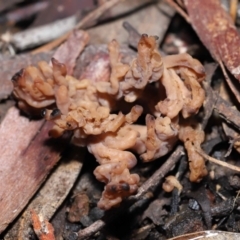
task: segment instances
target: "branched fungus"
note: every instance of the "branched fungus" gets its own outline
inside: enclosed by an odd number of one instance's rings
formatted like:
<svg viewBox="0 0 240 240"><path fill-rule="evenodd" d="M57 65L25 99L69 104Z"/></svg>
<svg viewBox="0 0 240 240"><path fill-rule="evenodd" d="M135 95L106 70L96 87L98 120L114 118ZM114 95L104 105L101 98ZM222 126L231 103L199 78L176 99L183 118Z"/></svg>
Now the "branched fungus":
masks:
<svg viewBox="0 0 240 240"><path fill-rule="evenodd" d="M201 84L205 76L203 66L196 60L187 54L183 54L161 57L156 45L156 37L143 34L138 45L138 54L129 65L121 62L120 46L116 40L111 41L108 46L110 65L110 74L103 73L110 78L101 80L84 79L78 80L72 76L67 75L66 66L52 58L52 66L44 62L40 62L37 67L29 66L19 72L13 77L14 89L13 94L18 100L18 104L21 109L30 113L35 109L45 109L42 113L46 119L55 123L49 134L54 137L59 137L66 131L73 131L73 143L82 146L86 146L95 157L99 165L94 172L97 179L106 184L98 206L105 210L117 205L125 198L137 192L139 181L139 176L130 172L137 162L136 153L145 162L154 160L170 152L179 138L183 141L189 157L190 181L198 181L207 173L204 160L195 150L194 146L200 146L204 139L204 133L200 129L181 124L181 117L187 118L196 114L202 105L205 97ZM137 123L139 117L144 114L147 124ZM119 103L125 101L124 107ZM126 110L131 108L130 112L126 114Z"/></svg>

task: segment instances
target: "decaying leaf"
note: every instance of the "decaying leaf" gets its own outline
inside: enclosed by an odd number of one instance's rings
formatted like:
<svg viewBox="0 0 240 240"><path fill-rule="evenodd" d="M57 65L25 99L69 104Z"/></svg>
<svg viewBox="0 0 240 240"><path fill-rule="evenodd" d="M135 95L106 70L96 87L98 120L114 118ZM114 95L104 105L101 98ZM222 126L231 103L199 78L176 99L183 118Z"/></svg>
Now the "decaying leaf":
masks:
<svg viewBox="0 0 240 240"><path fill-rule="evenodd" d="M228 69L240 82L240 50L239 46L240 40L240 36L235 25L234 24L232 19L228 13L223 9L219 0L197 0L193 1L189 0L183 0L188 13L192 26L198 35L201 40L210 52L211 54L220 65L222 68L227 81L231 89L234 93L239 102L240 100L238 91L228 77L226 72L223 66L223 62Z"/></svg>
<svg viewBox="0 0 240 240"><path fill-rule="evenodd" d="M54 54L54 58L61 61L61 62L66 64L68 74L72 74L75 67L76 61L76 60L87 44L89 40L89 36L88 36L87 32L80 30L74 30L66 42L58 48L57 52Z"/></svg>
<svg viewBox="0 0 240 240"><path fill-rule="evenodd" d="M14 224L5 236L5 240L15 240L13 239L23 240L27 239L33 232L31 225L31 210L34 210L35 214L40 214L45 220L49 221L57 209L62 203L65 199L72 187L78 176L83 164L83 159L85 155L85 149L76 148L72 147L68 147L69 154L61 160L60 164L56 167L54 171L49 177L43 185L36 196L32 199L30 203L25 210L22 215Z"/></svg>
<svg viewBox="0 0 240 240"><path fill-rule="evenodd" d="M19 110L14 107L12 107L8 112L0 127L0 151L1 157L0 162L1 166L0 183L0 194L1 198L0 211L0 232L2 232L8 225L19 213L25 206L44 180L49 172L59 159L61 151L66 143L63 139L59 141L57 145L50 141L48 134L49 130L53 125L42 120L38 121L31 121L25 117L19 115Z"/></svg>
<svg viewBox="0 0 240 240"><path fill-rule="evenodd" d="M189 0L184 0L185 5L191 21L193 27L204 44L209 50L214 58L218 61L223 61L231 73L240 81L240 68L239 64L240 60L240 52L239 47L240 37L230 15L223 9L219 0L197 0L193 1Z"/></svg>

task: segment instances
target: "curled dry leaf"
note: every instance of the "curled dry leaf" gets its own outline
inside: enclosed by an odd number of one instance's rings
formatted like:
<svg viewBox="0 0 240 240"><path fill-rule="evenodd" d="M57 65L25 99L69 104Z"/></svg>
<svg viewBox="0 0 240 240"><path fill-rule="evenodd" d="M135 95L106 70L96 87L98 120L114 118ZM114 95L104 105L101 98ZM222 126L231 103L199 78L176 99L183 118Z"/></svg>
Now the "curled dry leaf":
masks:
<svg viewBox="0 0 240 240"><path fill-rule="evenodd" d="M167 213L167 212L164 208L164 206L169 206L170 204L170 199L168 198L158 198L150 203L146 210L145 210L143 214L142 219L144 219L148 218L152 220L155 225L159 225L164 224L164 215L168 214Z"/></svg>

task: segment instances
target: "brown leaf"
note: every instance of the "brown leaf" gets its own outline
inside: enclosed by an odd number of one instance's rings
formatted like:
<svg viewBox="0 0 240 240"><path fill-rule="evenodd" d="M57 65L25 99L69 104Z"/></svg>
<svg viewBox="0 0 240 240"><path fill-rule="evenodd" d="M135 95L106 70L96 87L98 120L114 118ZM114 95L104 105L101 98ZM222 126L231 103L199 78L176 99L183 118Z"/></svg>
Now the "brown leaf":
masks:
<svg viewBox="0 0 240 240"><path fill-rule="evenodd" d="M74 196L73 201L69 209L67 219L71 222L77 222L81 221L81 218L88 215L89 213L89 198L86 193L82 192L79 192Z"/></svg>
<svg viewBox="0 0 240 240"><path fill-rule="evenodd" d="M95 55L93 56L92 61L90 61L89 65L85 68L83 73L82 74L79 79L90 79L95 82L104 81L108 81L110 77L110 71L109 56L107 53L103 52L99 52Z"/></svg>
<svg viewBox="0 0 240 240"><path fill-rule="evenodd" d="M197 0L193 1L189 0L184 0L185 5L191 21L192 26L197 33L201 40L208 49L213 57L219 62L223 62L226 66L229 71L240 81L240 68L239 64L240 60L240 37L236 28L230 16L223 8L219 0Z"/></svg>
<svg viewBox="0 0 240 240"><path fill-rule="evenodd" d="M86 47L81 55L77 60L76 68L75 68L74 72L74 76L75 76L80 79L87 78L87 79L91 79L91 81L96 82L100 80L103 81L108 81L110 75L110 71L109 54L107 49L107 45L103 44L99 44L97 45L90 45ZM126 46L122 45L120 49L121 57L122 57L121 62L126 63L131 62L136 55L137 54Z"/></svg>
<svg viewBox="0 0 240 240"><path fill-rule="evenodd" d="M52 144L48 135L48 131L52 128L52 124L43 120L35 121L31 121L25 117L19 115L19 110L14 107L12 107L8 112L0 127L0 152L1 156L0 161L1 169L0 180L1 184L0 189L1 202L0 207L0 232L2 232L8 225L19 213L33 195L44 180L46 176L59 159L60 157L60 153L67 141L59 141L58 144Z"/></svg>
<svg viewBox="0 0 240 240"><path fill-rule="evenodd" d="M145 210L143 214L142 219L144 219L148 218L152 220L155 225L159 225L164 224L164 220L163 219L166 214L167 216L167 212L164 208L164 204L165 206L169 206L170 204L170 198L164 198L160 199L157 199L150 203L146 210Z"/></svg>
<svg viewBox="0 0 240 240"><path fill-rule="evenodd" d="M76 62L76 60L87 44L89 40L89 36L88 33L82 30L76 30L71 33L71 34L66 42L60 46L54 55L54 58L63 63L66 65L68 74L71 75L73 72Z"/></svg>
<svg viewBox="0 0 240 240"><path fill-rule="evenodd" d="M31 227L31 209L42 216L45 220L49 221L52 217L56 210L63 202L70 191L77 178L82 167L85 155L86 149L73 146L68 147L67 155L61 161L59 165L55 168L53 173L49 177L40 189L37 195L35 195L22 214L7 233L5 236L5 240L15 240L13 239L23 240L28 239L28 236L32 235L33 231Z"/></svg>

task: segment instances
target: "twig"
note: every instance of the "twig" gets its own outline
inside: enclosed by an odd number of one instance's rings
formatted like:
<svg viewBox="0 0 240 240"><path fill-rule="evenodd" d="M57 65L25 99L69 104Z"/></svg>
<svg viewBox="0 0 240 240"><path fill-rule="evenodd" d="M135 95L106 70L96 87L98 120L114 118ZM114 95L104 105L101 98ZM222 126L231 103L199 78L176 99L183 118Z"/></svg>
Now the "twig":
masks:
<svg viewBox="0 0 240 240"><path fill-rule="evenodd" d="M214 109L215 104L217 100L217 95L212 93L213 91L211 87L211 81L214 74L218 66L218 64L216 63L207 63L209 64L204 64L204 66L206 74L206 80L203 84L204 89L206 94L206 96L203 107L203 110L202 129L205 129L211 116Z"/></svg>
<svg viewBox="0 0 240 240"><path fill-rule="evenodd" d="M234 94L235 97L240 104L240 98L239 91L234 85L229 76L223 63L219 58L218 61L218 62L220 66L226 81L229 87Z"/></svg>
<svg viewBox="0 0 240 240"><path fill-rule="evenodd" d="M98 220L92 224L88 227L78 232L77 235L79 240L85 239L91 236L100 230L105 226L105 222L101 220Z"/></svg>
<svg viewBox="0 0 240 240"><path fill-rule="evenodd" d="M240 137L238 137L234 139L229 141L230 144L228 149L225 155L224 156L224 157L228 157L231 153L232 152L232 148L233 148L235 143L240 140Z"/></svg>
<svg viewBox="0 0 240 240"><path fill-rule="evenodd" d="M240 192L238 189L237 193L236 197L235 197L232 205L232 209L234 209L235 204L238 198L239 198Z"/></svg>
<svg viewBox="0 0 240 240"><path fill-rule="evenodd" d="M166 175L175 165L178 161L179 161L180 157L184 155L183 148L183 146L178 146L176 149L164 164L138 189L138 193L134 196L130 197L130 199L138 200L146 193L156 188L160 183L160 182Z"/></svg>
<svg viewBox="0 0 240 240"><path fill-rule="evenodd" d="M3 24L8 23L9 25L13 25L18 22L26 19L45 9L49 6L49 2L45 1L40 1L38 2L34 2L16 9L11 10L5 14L0 16L0 24Z"/></svg>
<svg viewBox="0 0 240 240"><path fill-rule="evenodd" d="M185 7L183 1L184 0L176 0L177 4L182 8L184 9Z"/></svg>
<svg viewBox="0 0 240 240"><path fill-rule="evenodd" d="M239 130L240 130L240 112L228 102L219 96L218 97L216 103L214 107L214 109L218 112L219 116L225 120L226 122L230 123L236 128ZM214 91L213 94L216 94Z"/></svg>
<svg viewBox="0 0 240 240"><path fill-rule="evenodd" d="M198 153L203 157L209 161L222 166L230 169L236 171L240 172L240 167L235 166L228 163L214 158L204 153L205 152L201 149L195 148Z"/></svg>
<svg viewBox="0 0 240 240"><path fill-rule="evenodd" d="M157 187L161 182L161 181L166 175L175 165L184 154L182 146L178 146L176 149L168 159L151 177L139 188L138 192L135 196L129 197L128 201L136 201L141 200L142 197L148 192L149 192ZM80 240L85 239L91 236L102 229L106 224L106 222L102 220L98 220L88 227L78 232L78 239ZM112 218L111 216L110 219L111 221L117 218L117 216L123 211L118 211L116 215L115 213Z"/></svg>
<svg viewBox="0 0 240 240"><path fill-rule="evenodd" d="M230 0L230 9L229 11L231 16L233 20L233 22L236 22L237 13L238 9L238 0Z"/></svg>
<svg viewBox="0 0 240 240"><path fill-rule="evenodd" d="M208 86L207 89L207 95L212 95L213 99L217 99L218 100L214 101L213 106L214 110L218 113L220 117L230 124L235 128L239 130L240 130L240 112L232 105L227 101L225 100ZM228 148L231 149L231 146ZM230 150L228 150L227 155L229 151Z"/></svg>
<svg viewBox="0 0 240 240"><path fill-rule="evenodd" d="M125 0L110 0L112 1L107 1L99 7L85 16L75 27L75 29L84 28L89 27L95 25L98 19L108 10L118 3ZM59 45L67 39L71 32L71 30L60 37L38 48L31 52L34 54L45 51L49 51L53 49Z"/></svg>
<svg viewBox="0 0 240 240"><path fill-rule="evenodd" d="M130 46L136 49L137 49L138 43L141 37L141 33L140 35L138 32L129 22L125 21L124 20L123 25L124 29L128 32L129 36L128 41Z"/></svg>
<svg viewBox="0 0 240 240"><path fill-rule="evenodd" d="M38 46L54 39L58 37L72 29L75 25L77 21L77 17L78 16L74 15L73 16L56 21L52 23L41 26L14 34L11 36L9 41L16 49L20 50L24 50L29 48ZM2 36L3 42L4 40L4 36Z"/></svg>
<svg viewBox="0 0 240 240"><path fill-rule="evenodd" d="M178 4L173 1L175 0L165 0L166 2L178 12L190 25L191 21L187 14Z"/></svg>

